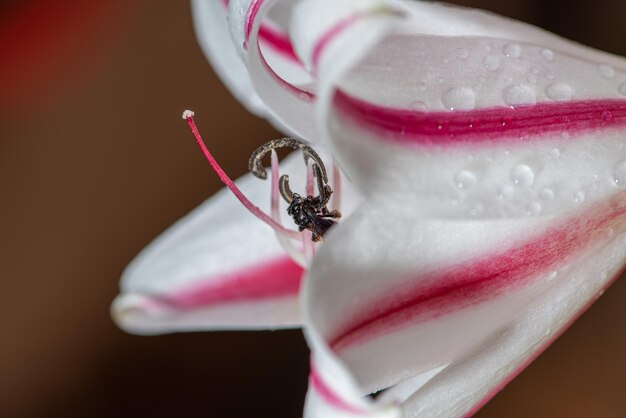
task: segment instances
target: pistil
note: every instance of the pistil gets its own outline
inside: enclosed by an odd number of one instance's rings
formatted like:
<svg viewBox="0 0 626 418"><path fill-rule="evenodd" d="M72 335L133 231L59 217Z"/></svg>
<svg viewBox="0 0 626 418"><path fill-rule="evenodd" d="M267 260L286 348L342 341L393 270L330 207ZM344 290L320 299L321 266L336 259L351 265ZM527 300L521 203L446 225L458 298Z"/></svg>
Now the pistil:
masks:
<svg viewBox="0 0 626 418"><path fill-rule="evenodd" d="M301 234L297 231L286 228L277 222L250 201L236 185L228 175L224 171L214 158L206 146L198 130L194 120L194 112L186 109L182 116L189 126L200 149L207 160L220 179L246 208L256 217L267 224L276 232L287 237L295 239L300 239Z"/></svg>

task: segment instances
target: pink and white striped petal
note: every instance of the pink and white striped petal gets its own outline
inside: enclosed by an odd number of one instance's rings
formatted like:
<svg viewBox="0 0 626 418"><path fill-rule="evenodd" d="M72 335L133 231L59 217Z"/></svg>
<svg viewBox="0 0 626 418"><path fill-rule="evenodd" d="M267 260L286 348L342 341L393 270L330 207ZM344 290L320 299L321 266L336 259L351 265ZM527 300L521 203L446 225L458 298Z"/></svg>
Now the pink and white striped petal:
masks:
<svg viewBox="0 0 626 418"><path fill-rule="evenodd" d="M336 25L344 26L351 15L363 15L363 19L354 19L354 23L362 23L366 16L373 18L376 14L387 15L388 10L381 1L340 0L333 2L318 2L315 9L318 19L308 19L309 23L316 22L294 31L294 25L298 25L299 18L295 15L302 12L305 2L266 0L230 0L229 5L229 19L234 43L243 57L256 92L273 114L288 130L296 135L311 141L316 141L318 137L315 128L315 111L313 105L317 95L317 81L313 78L307 81L282 71L280 66L273 62L269 50L263 47L265 21L276 15L289 19L289 39L300 62L304 62L306 68L314 74L310 51L299 49L299 45L307 44L294 38L294 34L299 36L306 30L308 35L323 37L328 30L337 31ZM367 49L369 38L375 38L375 33L363 33L361 41L351 52L357 56L360 50ZM334 23L329 26L328 21ZM319 53L314 55L321 57Z"/></svg>
<svg viewBox="0 0 626 418"><path fill-rule="evenodd" d="M305 332L313 349L316 380L325 390L312 388L306 416L343 416L358 408L363 415L375 416L400 399L403 417L460 416L472 413L512 376L526 365L606 288L624 263L626 196L622 189L626 176L626 96L621 85L626 79L626 60L592 51L523 24L514 24L508 37L501 36L508 20L461 9L416 2L392 2L405 7L367 50L353 56L350 47L358 30L335 30L318 56L318 130L346 172L367 198L360 209L334 231L316 257L306 282L303 298L306 313ZM302 40L314 51L315 38L307 34L307 17L316 15L303 12L291 39ZM397 395L366 403L361 396L405 382ZM296 42L296 51L307 50Z"/></svg>
<svg viewBox="0 0 626 418"><path fill-rule="evenodd" d="M492 38L439 37L395 34L384 39L350 70L337 73L334 67L349 67L341 61L341 51L333 52L327 72L342 76L320 87L326 91L320 97L320 131L347 174L364 193L369 189L408 191L421 194L422 206L432 206L433 212L446 211L451 216L465 216L470 213L490 217L522 216L529 211L554 212L581 201L600 199L615 190L615 183L622 175L620 168L626 157L621 151L626 124L626 98L622 86L626 77L626 59L618 67L591 61L582 48L577 56L525 43Z"/></svg>
<svg viewBox="0 0 626 418"><path fill-rule="evenodd" d="M260 116L269 117L269 111L254 91L247 69L236 48L231 37L227 17L228 0L193 0L191 3L195 30L198 42L207 58L215 71L234 96L251 112Z"/></svg>
<svg viewBox="0 0 626 418"><path fill-rule="evenodd" d="M112 315L122 328L134 333L159 333L179 331L223 329L249 329L295 327L300 325L300 315L297 298L303 271L286 253L270 228L248 212L228 189L223 189L165 232L150 245L129 265L122 277L121 293L112 306ZM271 184L249 174L235 181L239 188L264 211L269 212ZM281 168L292 177L295 185L304 184L304 164L301 156L294 154L284 161Z"/></svg>
<svg viewBox="0 0 626 418"><path fill-rule="evenodd" d="M195 29L200 46L216 72L238 100L252 113L270 120L281 130L289 132L288 128L280 124L273 115L272 110L260 99L250 78L249 71L242 56L241 50L243 45L236 45L232 38L228 21L229 0L192 0L192 9ZM258 28L258 35L259 45L268 64L277 74L295 84L308 85L312 84L312 79L295 54L288 35L286 26L290 11L289 2L281 2Z"/></svg>
<svg viewBox="0 0 626 418"><path fill-rule="evenodd" d="M313 361L333 395L326 400L326 408L333 397L332 405L359 405L366 411L392 407L400 399L404 416L464 416L495 393L501 385L522 369L575 318L607 288L623 264L626 239L626 192L619 192L604 201L586 205L564 216L486 220L416 218L410 209L393 202L372 199L337 229L320 250L307 277L303 298L307 316L305 332L313 348ZM406 381L399 397L384 398L363 407L361 396L394 386ZM425 379L409 380L424 373L437 374L423 386ZM332 386L337 381L349 383Z"/></svg>
<svg viewBox="0 0 626 418"><path fill-rule="evenodd" d="M423 2L399 0L231 0L229 6L231 33L259 98L286 128L310 140L322 140L366 199L359 210L332 231L314 260L304 287L305 332L314 354L306 417L408 417L463 416L472 413L508 380L524 367L605 289L624 263L626 203L626 150L626 60L584 47L523 23L472 10ZM313 84L288 76L263 48L263 27L275 12L288 32L291 49L311 75ZM389 392L373 401L362 396L387 387Z"/></svg>
<svg viewBox="0 0 626 418"><path fill-rule="evenodd" d="M275 231L249 212L229 189L223 189L160 236L133 261L123 274L120 294L112 306L112 315L121 328L134 333L148 334L185 331L228 329L271 329L300 326L301 313L297 300L302 276L304 255L292 251L301 251L299 239L286 243L276 237ZM279 174L289 174L293 190L305 190L308 181L303 157L296 152L286 158L272 169L272 181L265 182L249 174L234 182L240 191L262 211L269 213L280 223L278 213L286 210L286 203L277 200L277 182ZM344 214L350 214L360 203L362 198L349 185L341 187ZM332 160L320 152L322 158L330 165ZM291 229L289 218L283 225Z"/></svg>

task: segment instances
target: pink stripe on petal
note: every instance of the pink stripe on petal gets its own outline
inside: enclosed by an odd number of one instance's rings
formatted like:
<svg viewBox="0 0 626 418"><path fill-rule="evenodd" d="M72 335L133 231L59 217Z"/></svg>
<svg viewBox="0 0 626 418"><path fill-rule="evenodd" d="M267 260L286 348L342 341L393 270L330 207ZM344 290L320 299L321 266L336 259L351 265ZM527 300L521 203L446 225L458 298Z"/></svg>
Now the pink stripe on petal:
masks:
<svg viewBox="0 0 626 418"><path fill-rule="evenodd" d="M303 269L289 258L280 258L227 274L221 277L204 280L200 280L198 284L175 292L167 296L158 299L157 304L164 304L169 307L179 309L190 309L228 303L246 301L253 301L294 296L298 294L303 273Z"/></svg>
<svg viewBox="0 0 626 418"><path fill-rule="evenodd" d="M334 393L333 389L326 384L313 365L312 364L309 379L309 384L310 386L326 404L340 410L360 415L364 415L366 412L347 403L336 394Z"/></svg>
<svg viewBox="0 0 626 418"><path fill-rule="evenodd" d="M467 413L462 417L467 418L471 417L475 414L520 374L560 337L595 303L596 299L592 299L582 308L562 327L555 333L536 351L519 366L501 382L484 398ZM618 273L614 275L602 291L606 291L624 272L624 267Z"/></svg>
<svg viewBox="0 0 626 418"><path fill-rule="evenodd" d="M540 235L524 242L517 246L474 261L420 277L419 281L409 280L405 286L395 285L394 289L379 292L384 295L368 303L366 309L358 313L343 325L330 339L329 345L336 351L389 333L404 327L451 313L455 311L493 299L505 292L525 286L538 278L543 273L548 273L601 238L605 230L615 223L624 221L626 213L626 192L622 192L607 201L596 204L556 227L549 229Z"/></svg>
<svg viewBox="0 0 626 418"><path fill-rule="evenodd" d="M269 47L284 58L299 64L301 63L295 52L288 36L284 33L269 27L266 25L261 25L258 35L260 42Z"/></svg>
<svg viewBox="0 0 626 418"><path fill-rule="evenodd" d="M260 25L258 36L263 43L285 58L295 62L300 63L299 59L295 53L289 37L285 33L267 26L268 25ZM246 19L245 25L246 27L244 47L247 49L249 36L250 36L253 24L253 20ZM228 8L229 0L220 0L224 8ZM258 12L259 4L255 12L255 16Z"/></svg>
<svg viewBox="0 0 626 418"><path fill-rule="evenodd" d="M371 103L338 90L335 95L334 104L341 114L360 126L380 133L388 139L401 144L412 145L452 145L460 143L477 143L505 139L512 140L522 137L532 139L546 134L566 132L573 135L586 133L601 128L626 127L626 100L614 99L540 103L535 105L518 107L499 107L468 111L425 112L399 108L387 107Z"/></svg>
<svg viewBox="0 0 626 418"><path fill-rule="evenodd" d="M291 93L299 98L304 101L311 102L315 100L316 96L314 93L301 89L285 80L276 73L267 62L264 57L259 46L259 51L260 59L265 69L268 73L275 81L277 83Z"/></svg>
<svg viewBox="0 0 626 418"><path fill-rule="evenodd" d="M335 38L343 32L353 24L360 20L362 18L372 14L369 12L364 12L362 13L357 13L346 18L340 21L325 32L322 35L314 45L311 56L311 61L314 72L318 69L319 60L323 51L332 41Z"/></svg>
<svg viewBox="0 0 626 418"><path fill-rule="evenodd" d="M248 49L248 43L256 17L262 5L264 0L252 0L249 7L245 18L244 25L244 34L245 38L244 45L244 49Z"/></svg>

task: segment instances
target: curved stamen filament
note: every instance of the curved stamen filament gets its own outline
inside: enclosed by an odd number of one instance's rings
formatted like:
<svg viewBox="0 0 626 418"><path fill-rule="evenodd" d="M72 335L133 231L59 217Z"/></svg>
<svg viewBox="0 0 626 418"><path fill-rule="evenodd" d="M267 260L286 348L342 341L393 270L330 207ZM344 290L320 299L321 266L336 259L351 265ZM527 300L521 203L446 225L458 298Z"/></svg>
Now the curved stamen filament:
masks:
<svg viewBox="0 0 626 418"><path fill-rule="evenodd" d="M336 162L333 162L333 172L332 177L334 194L333 195L333 207L339 211L341 207L341 172Z"/></svg>
<svg viewBox="0 0 626 418"><path fill-rule="evenodd" d="M276 222L280 224L280 209L279 172L279 163L277 154L275 150L271 150L271 216ZM276 237L281 245L292 259L303 268L307 268L307 262L302 252L295 248L291 241L287 239L284 235L276 232Z"/></svg>
<svg viewBox="0 0 626 418"><path fill-rule="evenodd" d="M293 239L299 239L301 234L297 231L288 229L278 223L250 201L228 176L219 165L206 146L196 126L194 119L194 113L190 111L185 111L182 116L188 124L197 143L203 154L220 179L231 191L237 198L251 213L274 229L276 232Z"/></svg>
<svg viewBox="0 0 626 418"><path fill-rule="evenodd" d="M307 265L310 265L312 261L315 254L315 245L312 239L312 232L308 230L304 230L302 234L303 251L304 255ZM312 196L314 193L314 175L313 168L311 162L307 162L307 169L306 184L305 188L307 196Z"/></svg>

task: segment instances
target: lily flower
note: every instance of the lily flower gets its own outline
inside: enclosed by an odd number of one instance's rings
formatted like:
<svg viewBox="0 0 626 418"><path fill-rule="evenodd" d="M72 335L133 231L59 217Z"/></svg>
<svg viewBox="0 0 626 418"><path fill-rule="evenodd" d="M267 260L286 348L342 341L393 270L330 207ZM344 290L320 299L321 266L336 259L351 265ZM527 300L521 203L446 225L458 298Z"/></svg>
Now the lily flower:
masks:
<svg viewBox="0 0 626 418"><path fill-rule="evenodd" d="M471 415L520 372L600 296L623 268L626 242L626 60L576 44L526 24L479 11L429 2L385 0L195 0L193 4L199 39L218 72L245 106L292 134L321 145L345 173L341 202L350 206L342 222L332 228L304 269L292 260L267 227L245 212L226 190L219 193L152 243L123 274L122 293L112 307L119 324L130 331L147 333L202 329L302 327L313 353L305 417L458 417ZM259 205L265 212L270 207L268 185L248 175L231 187ZM281 167L304 183L305 167L296 168L299 157L291 157ZM374 400L366 395L383 390ZM190 114L184 116L195 130Z"/></svg>

